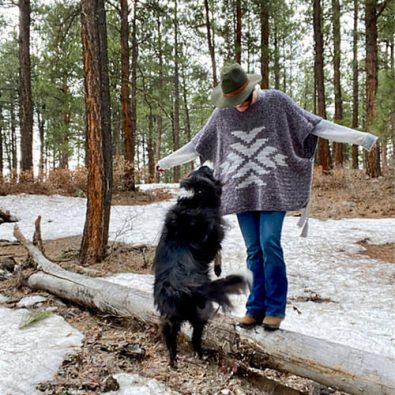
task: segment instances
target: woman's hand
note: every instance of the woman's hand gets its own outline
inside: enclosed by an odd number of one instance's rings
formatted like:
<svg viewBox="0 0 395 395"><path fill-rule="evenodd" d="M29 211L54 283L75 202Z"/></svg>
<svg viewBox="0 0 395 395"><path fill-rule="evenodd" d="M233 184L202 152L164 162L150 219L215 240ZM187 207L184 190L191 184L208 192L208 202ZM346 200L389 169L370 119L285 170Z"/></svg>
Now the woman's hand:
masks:
<svg viewBox="0 0 395 395"><path fill-rule="evenodd" d="M166 170L167 169L163 169L159 166L158 162L155 166L156 171L160 173L164 173Z"/></svg>

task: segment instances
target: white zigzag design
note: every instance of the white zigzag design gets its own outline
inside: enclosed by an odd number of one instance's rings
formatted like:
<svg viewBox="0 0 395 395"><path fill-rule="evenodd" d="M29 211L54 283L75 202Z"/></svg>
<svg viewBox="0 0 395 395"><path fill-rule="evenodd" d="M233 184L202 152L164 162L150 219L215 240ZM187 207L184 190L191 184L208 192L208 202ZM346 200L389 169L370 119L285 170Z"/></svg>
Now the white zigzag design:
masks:
<svg viewBox="0 0 395 395"><path fill-rule="evenodd" d="M251 174L251 175L241 182L236 188L237 189L241 189L249 186L250 185L254 185L263 186L267 184L264 182L254 174Z"/></svg>
<svg viewBox="0 0 395 395"><path fill-rule="evenodd" d="M261 138L253 142L259 133L266 128L262 127L258 127L246 132L239 130L230 132L240 141L230 145L231 152L220 166L222 175L225 181L232 177L240 180L235 188L239 189L247 187L251 185L263 186L267 184L262 179L264 175L269 173L279 166L288 166L286 162L286 156L278 152L278 149L272 146L265 146L269 138Z"/></svg>
<svg viewBox="0 0 395 395"><path fill-rule="evenodd" d="M240 139L244 141L248 144L250 144L253 139L258 135L258 133L265 129L264 125L263 127L259 127L255 128L248 132L242 131L243 130L232 131L231 134Z"/></svg>
<svg viewBox="0 0 395 395"><path fill-rule="evenodd" d="M239 152L250 158L259 150L261 149L264 143L269 139L266 138L262 138L264 139L259 139L249 146L244 145L240 143L235 143L231 145L231 148L238 152Z"/></svg>
<svg viewBox="0 0 395 395"><path fill-rule="evenodd" d="M243 177L249 173L251 171L257 175L262 175L270 173L270 171L264 169L263 167L252 161L252 162L247 163L242 167L241 167L237 173L233 175L234 178L238 178Z"/></svg>

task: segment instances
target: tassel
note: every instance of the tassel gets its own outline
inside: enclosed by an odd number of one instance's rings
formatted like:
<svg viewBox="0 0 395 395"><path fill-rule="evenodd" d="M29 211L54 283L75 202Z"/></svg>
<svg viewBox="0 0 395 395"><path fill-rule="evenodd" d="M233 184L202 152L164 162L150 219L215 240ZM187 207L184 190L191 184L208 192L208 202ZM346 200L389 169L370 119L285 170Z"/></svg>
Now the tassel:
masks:
<svg viewBox="0 0 395 395"><path fill-rule="evenodd" d="M300 235L300 237L302 237L306 238L308 234L308 221L307 219L303 227L302 231Z"/></svg>
<svg viewBox="0 0 395 395"><path fill-rule="evenodd" d="M305 225L306 219L304 215L302 215L299 219L297 223L298 228L299 227L303 227L304 223Z"/></svg>
<svg viewBox="0 0 395 395"><path fill-rule="evenodd" d="M307 220L308 220L309 214L309 208L310 207L306 206L303 211L301 216L298 221L297 224L298 227L303 227Z"/></svg>

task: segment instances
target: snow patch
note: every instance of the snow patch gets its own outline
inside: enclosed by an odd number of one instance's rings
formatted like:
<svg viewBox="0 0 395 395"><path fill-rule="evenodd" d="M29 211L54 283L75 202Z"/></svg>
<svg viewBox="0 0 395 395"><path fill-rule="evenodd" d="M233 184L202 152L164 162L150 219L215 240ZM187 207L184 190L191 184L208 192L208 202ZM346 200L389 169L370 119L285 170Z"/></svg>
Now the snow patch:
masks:
<svg viewBox="0 0 395 395"><path fill-rule="evenodd" d="M77 352L81 347L83 335L64 321L62 317L54 315L26 329L19 329L20 324L24 322L29 315L29 311L25 309L15 310L0 307L0 370L1 374L0 387L0 394L22 395L27 394L41 394L35 388L37 384L50 380L55 375L62 363L66 354Z"/></svg>

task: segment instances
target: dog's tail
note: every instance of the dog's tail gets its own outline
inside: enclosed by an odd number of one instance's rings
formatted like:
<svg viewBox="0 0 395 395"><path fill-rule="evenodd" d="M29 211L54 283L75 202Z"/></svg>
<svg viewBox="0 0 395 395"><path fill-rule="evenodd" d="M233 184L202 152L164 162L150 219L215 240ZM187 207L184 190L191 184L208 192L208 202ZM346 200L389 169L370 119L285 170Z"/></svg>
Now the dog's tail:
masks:
<svg viewBox="0 0 395 395"><path fill-rule="evenodd" d="M247 287L248 281L244 276L240 275L228 275L227 277L213 281L207 285L204 289L200 289L200 293L207 299L217 303L224 309L228 309L232 307L231 300L230 302L229 294L239 294L244 293Z"/></svg>

